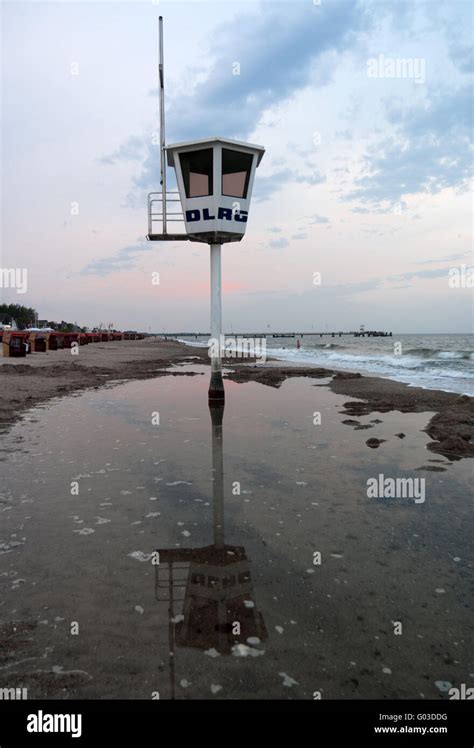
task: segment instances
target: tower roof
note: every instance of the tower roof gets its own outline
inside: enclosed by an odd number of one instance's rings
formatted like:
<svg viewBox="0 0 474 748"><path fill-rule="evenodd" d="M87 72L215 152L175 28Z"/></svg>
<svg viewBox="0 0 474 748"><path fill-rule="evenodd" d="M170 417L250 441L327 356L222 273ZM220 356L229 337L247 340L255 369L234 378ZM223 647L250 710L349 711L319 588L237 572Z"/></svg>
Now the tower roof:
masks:
<svg viewBox="0 0 474 748"><path fill-rule="evenodd" d="M254 150L258 153L257 166L258 166L262 158L265 151L265 147L258 145L242 141L226 138L219 136L214 136L212 137L181 142L171 144L166 146L168 165L174 167L173 154L176 149L187 149L191 147L206 145L212 145L216 143L220 143L232 146L236 146L243 149Z"/></svg>

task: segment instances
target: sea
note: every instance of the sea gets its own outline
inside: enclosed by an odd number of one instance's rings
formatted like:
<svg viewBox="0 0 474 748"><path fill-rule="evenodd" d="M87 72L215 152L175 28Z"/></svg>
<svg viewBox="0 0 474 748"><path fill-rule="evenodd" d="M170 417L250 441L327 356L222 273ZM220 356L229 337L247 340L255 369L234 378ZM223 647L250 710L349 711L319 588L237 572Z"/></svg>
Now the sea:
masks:
<svg viewBox="0 0 474 748"><path fill-rule="evenodd" d="M363 374L389 378L413 386L474 396L474 334L395 334L391 337L375 337L331 336L308 335L286 338L274 338L271 332L266 338L266 356L293 365L322 367L359 372ZM192 346L206 347L208 336L186 335L177 339Z"/></svg>

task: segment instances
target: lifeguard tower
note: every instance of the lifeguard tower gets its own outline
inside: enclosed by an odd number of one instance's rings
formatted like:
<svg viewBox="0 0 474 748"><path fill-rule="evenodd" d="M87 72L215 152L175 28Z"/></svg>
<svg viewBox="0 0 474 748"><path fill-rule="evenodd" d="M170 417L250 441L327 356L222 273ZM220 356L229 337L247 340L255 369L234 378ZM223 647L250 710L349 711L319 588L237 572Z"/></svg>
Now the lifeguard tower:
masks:
<svg viewBox="0 0 474 748"><path fill-rule="evenodd" d="M178 187L178 194L182 211L168 213L164 209L164 196L156 197L157 193L151 193L153 201L161 203L161 210L149 213L149 241L189 240L213 245L239 241L243 238L246 229L256 168L262 159L264 147L216 136L211 138L189 141L165 146L168 166L174 168ZM167 224L171 215L174 221L183 221L186 230L185 234L167 234Z"/></svg>
<svg viewBox="0 0 474 748"><path fill-rule="evenodd" d="M211 380L209 390L209 402L218 404L224 401L220 348L221 332L221 244L241 241L246 229L256 168L260 163L265 150L262 146L216 136L208 138L165 145L164 82L163 19L159 17L159 51L161 191L148 194L148 241L191 241L210 244L211 285L211 338L218 343L217 352L214 344L211 362ZM178 191L167 192L166 165L174 169ZM168 232L169 223L184 225L184 231Z"/></svg>

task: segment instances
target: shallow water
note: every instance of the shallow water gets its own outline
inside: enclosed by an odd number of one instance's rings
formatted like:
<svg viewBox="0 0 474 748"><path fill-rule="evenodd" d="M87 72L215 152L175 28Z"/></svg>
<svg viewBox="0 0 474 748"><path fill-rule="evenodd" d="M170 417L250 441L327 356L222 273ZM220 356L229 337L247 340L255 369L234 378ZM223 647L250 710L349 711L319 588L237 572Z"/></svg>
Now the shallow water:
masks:
<svg viewBox="0 0 474 748"><path fill-rule="evenodd" d="M133 382L61 399L34 410L2 437L2 490L0 496L0 687L27 686L30 697L79 698L228 698L312 698L315 691L325 698L447 698L435 682L470 683L474 671L469 634L472 546L472 517L468 460L452 464L426 450L427 435L421 432L431 414L374 413L357 419L372 428L359 431L341 423L344 397L333 395L319 380L289 379L278 390L253 383L226 383L227 398L221 434L218 413L213 427L207 404L207 374ZM379 476L408 476L426 479L425 503L406 498L367 498L367 480ZM364 442L371 436L388 440L377 449L369 449ZM417 467L444 467L444 472L417 471ZM313 424L314 412L321 412L321 425Z"/></svg>

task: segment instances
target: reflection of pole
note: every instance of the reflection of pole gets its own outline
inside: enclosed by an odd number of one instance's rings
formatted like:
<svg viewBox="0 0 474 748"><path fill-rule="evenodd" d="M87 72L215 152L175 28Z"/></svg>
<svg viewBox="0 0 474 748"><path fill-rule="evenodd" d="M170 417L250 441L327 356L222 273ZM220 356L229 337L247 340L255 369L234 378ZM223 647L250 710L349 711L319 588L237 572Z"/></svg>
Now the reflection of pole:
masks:
<svg viewBox="0 0 474 748"><path fill-rule="evenodd" d="M169 631L169 653L170 671L171 693L171 699L175 700L175 665L174 661L175 649L175 634L174 611L173 579L173 569L172 562L169 562L168 568L169 578L169 607L168 611Z"/></svg>
<svg viewBox="0 0 474 748"><path fill-rule="evenodd" d="M224 548L224 497L223 474L223 427L222 427L224 408L223 404L218 407L210 407L211 418L212 422L212 460L213 482L213 508L214 530L214 547L219 548Z"/></svg>
<svg viewBox="0 0 474 748"><path fill-rule="evenodd" d="M222 377L220 341L221 343L221 244L210 244L211 289L211 336L212 340L211 355L211 378L209 390L209 400L211 404L216 404L223 403L225 398L224 387Z"/></svg>

